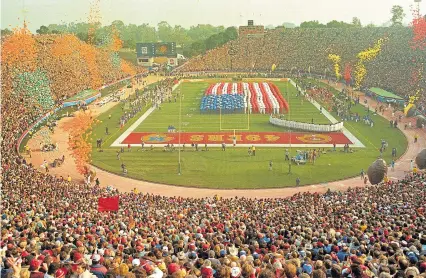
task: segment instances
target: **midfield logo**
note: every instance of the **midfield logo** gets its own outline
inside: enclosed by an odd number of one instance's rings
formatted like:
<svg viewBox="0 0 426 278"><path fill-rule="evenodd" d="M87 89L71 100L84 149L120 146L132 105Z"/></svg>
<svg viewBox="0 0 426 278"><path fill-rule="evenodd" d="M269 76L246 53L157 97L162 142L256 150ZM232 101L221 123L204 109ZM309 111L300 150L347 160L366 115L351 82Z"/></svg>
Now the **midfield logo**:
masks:
<svg viewBox="0 0 426 278"><path fill-rule="evenodd" d="M170 137L163 134L148 134L150 135L143 136L143 141L145 141L147 143L163 143L171 141L175 138L174 137Z"/></svg>

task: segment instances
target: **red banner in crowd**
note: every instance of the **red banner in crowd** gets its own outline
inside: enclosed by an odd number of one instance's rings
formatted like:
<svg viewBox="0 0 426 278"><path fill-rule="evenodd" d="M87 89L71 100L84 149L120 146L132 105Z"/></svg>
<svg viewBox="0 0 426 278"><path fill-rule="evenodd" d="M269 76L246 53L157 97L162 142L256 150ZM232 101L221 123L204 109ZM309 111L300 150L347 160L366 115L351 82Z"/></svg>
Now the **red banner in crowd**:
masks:
<svg viewBox="0 0 426 278"><path fill-rule="evenodd" d="M115 197L108 197L104 198L100 197L98 200L98 210L99 212L108 211L118 211L119 207L119 197L117 196L113 196Z"/></svg>
<svg viewBox="0 0 426 278"><path fill-rule="evenodd" d="M320 144L353 144L342 132L332 133L306 133L272 132L237 132L235 135L237 144ZM233 142L234 132L191 132L193 133L185 132L181 134L181 143L189 144L193 143L206 144L220 144L224 142L231 145ZM121 144L141 144L142 140L146 144L179 144L179 133L162 133L132 132Z"/></svg>

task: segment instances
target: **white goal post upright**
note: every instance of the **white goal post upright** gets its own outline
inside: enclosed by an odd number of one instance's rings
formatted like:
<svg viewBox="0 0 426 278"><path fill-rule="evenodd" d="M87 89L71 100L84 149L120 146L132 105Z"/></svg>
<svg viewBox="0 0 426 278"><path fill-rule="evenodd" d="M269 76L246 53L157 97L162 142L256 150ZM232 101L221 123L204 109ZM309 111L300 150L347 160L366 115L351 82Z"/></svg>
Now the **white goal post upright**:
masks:
<svg viewBox="0 0 426 278"><path fill-rule="evenodd" d="M234 131L234 136L236 130L241 131L249 131L250 129L250 113L248 113L248 110L246 114L247 114L247 126L244 128L222 128L222 118L221 107L219 107L219 115L220 131Z"/></svg>

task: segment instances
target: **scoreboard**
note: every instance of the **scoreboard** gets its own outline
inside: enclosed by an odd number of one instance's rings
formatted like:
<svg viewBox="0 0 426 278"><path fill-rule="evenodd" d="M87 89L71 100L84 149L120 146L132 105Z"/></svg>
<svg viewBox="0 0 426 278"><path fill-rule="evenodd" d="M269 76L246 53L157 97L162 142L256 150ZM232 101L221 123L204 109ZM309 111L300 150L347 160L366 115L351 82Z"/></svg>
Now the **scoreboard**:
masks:
<svg viewBox="0 0 426 278"><path fill-rule="evenodd" d="M176 47L176 43L174 42L163 42L161 43L138 43L136 44L136 48L137 56L140 57L175 57L177 56Z"/></svg>

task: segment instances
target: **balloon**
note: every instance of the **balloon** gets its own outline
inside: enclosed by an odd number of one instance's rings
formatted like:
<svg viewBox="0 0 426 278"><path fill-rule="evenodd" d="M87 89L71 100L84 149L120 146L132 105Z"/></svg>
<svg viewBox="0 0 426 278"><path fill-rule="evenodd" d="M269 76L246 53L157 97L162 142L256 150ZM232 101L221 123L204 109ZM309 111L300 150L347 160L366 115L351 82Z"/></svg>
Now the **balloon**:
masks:
<svg viewBox="0 0 426 278"><path fill-rule="evenodd" d="M376 58L379 53L381 52L382 46L387 39L388 38L381 38L376 42L374 46L358 53L357 58L359 59L355 67L355 80L356 88L360 87L367 73L367 69L363 63L371 61Z"/></svg>
<svg viewBox="0 0 426 278"><path fill-rule="evenodd" d="M404 109L404 114L408 117L413 117L415 115L416 111L416 106L410 103L410 104L407 105Z"/></svg>
<svg viewBox="0 0 426 278"><path fill-rule="evenodd" d="M329 54L328 59L332 61L334 65L335 75L337 79L340 79L341 75L340 70L340 66L339 64L341 60L341 57L337 55L333 54Z"/></svg>
<svg viewBox="0 0 426 278"><path fill-rule="evenodd" d="M371 164L367 171L367 173L370 183L374 185L380 183L384 178L387 172L387 167L386 162L382 159L380 158Z"/></svg>
<svg viewBox="0 0 426 278"><path fill-rule="evenodd" d="M88 139L87 133L89 133L93 125L98 122L92 115L90 111L87 113L78 113L76 117L70 122L68 124L64 129L69 132L69 149L71 153L75 160L77 169L79 173L84 175L89 172L87 166L90 161L92 148L91 143Z"/></svg>
<svg viewBox="0 0 426 278"><path fill-rule="evenodd" d="M423 149L416 157L415 161L419 169L424 170L422 169L426 169L426 149Z"/></svg>

